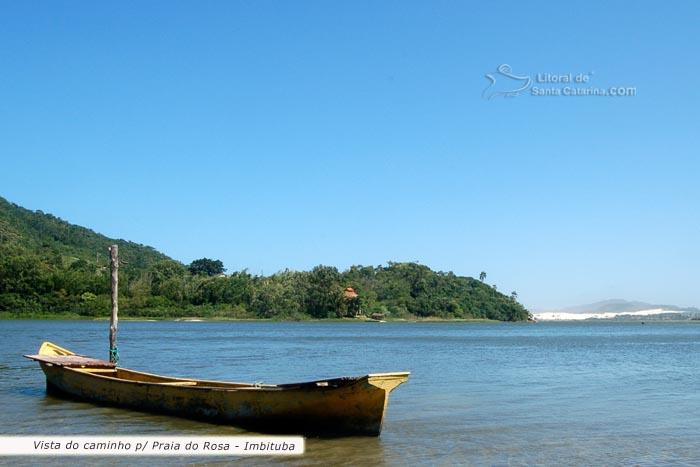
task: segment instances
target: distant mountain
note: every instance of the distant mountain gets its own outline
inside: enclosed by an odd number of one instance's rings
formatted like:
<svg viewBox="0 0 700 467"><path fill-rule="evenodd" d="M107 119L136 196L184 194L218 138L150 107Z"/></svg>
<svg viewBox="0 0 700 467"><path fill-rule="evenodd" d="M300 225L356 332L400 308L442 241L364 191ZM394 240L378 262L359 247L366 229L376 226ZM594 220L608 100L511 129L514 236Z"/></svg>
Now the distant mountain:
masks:
<svg viewBox="0 0 700 467"><path fill-rule="evenodd" d="M666 305L654 304L638 301L630 301L622 299L610 299L594 303L569 307L558 311L565 313L579 313L592 314L607 313L628 313L647 310L660 309L671 311L699 313L700 309L693 307L684 308L672 305Z"/></svg>

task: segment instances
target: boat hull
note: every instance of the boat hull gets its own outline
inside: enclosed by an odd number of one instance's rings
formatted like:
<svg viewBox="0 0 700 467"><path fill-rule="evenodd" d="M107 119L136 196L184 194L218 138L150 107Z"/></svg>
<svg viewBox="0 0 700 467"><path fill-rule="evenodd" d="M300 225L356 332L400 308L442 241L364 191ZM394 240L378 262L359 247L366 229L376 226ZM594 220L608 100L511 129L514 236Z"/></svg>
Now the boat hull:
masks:
<svg viewBox="0 0 700 467"><path fill-rule="evenodd" d="M171 378L121 368L99 367L78 367L60 364L60 359L42 359L37 356L28 356L39 361L46 377L47 386L51 391L90 401L138 410L162 413L229 424L261 432L325 436L339 436L352 435L377 436L381 433L390 392L408 379L408 373L386 373L285 385L257 385Z"/></svg>

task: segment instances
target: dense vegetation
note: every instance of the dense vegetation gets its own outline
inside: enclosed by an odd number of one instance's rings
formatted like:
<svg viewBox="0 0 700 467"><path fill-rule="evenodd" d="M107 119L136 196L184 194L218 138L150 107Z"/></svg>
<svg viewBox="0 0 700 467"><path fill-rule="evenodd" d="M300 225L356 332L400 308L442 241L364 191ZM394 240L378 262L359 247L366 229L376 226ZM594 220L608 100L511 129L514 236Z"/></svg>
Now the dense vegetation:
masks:
<svg viewBox="0 0 700 467"><path fill-rule="evenodd" d="M386 266L354 266L343 272L334 267L318 266L307 272L285 270L269 276L250 275L246 270L225 275L222 261L202 258L186 266L149 247L122 240L109 239L88 229L70 224L49 214L27 210L0 198L0 312L10 312L15 315L64 314L87 316L107 316L110 310L109 297L110 292L108 246L115 243L119 245L120 258L126 262L120 266L120 315L127 316L176 317L191 316L241 318L306 319L340 318L379 313L392 318L432 317L448 319L463 318L483 318L511 321L528 319L528 311L516 301L517 294L505 295L483 282L486 273L481 273L481 280L433 271L426 266L414 263L390 263Z"/></svg>

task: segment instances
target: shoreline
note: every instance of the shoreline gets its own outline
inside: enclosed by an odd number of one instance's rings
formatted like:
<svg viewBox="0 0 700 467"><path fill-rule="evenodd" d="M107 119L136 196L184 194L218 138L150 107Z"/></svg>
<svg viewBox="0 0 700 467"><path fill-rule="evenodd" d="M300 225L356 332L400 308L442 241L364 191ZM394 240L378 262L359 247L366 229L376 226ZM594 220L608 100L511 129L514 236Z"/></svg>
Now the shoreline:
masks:
<svg viewBox="0 0 700 467"><path fill-rule="evenodd" d="M436 317L416 318L386 318L379 320L368 318L333 318L321 319L315 318L301 319L238 318L222 317L187 316L179 317L131 316L119 317L119 322L269 322L292 323L433 323L491 323L512 324L519 323L536 324L559 323L657 323L700 322L700 320L678 316L672 318L641 315L633 316L626 314L617 317L602 317L570 318L558 317L558 319L537 319L533 321L523 321L513 322L493 320L484 318L468 318L448 319ZM111 319L107 316L93 317L74 314L31 314L0 312L0 321L102 321L107 322Z"/></svg>
<svg viewBox="0 0 700 467"><path fill-rule="evenodd" d="M369 318L334 318L322 319L312 318L300 320L294 319L237 318L188 316L184 317L162 317L142 316L136 317L135 316L119 317L119 322L157 322L161 321L168 322L278 322L291 323L295 322L302 323L412 323L424 322L441 323L463 322L472 323L507 323L502 321L483 318L475 319L447 319L434 317L428 318L414 318L410 319L402 318L377 320ZM15 313L1 312L0 320L39 321L110 321L110 317L91 317L74 314L59 315L53 314L36 314L28 315Z"/></svg>

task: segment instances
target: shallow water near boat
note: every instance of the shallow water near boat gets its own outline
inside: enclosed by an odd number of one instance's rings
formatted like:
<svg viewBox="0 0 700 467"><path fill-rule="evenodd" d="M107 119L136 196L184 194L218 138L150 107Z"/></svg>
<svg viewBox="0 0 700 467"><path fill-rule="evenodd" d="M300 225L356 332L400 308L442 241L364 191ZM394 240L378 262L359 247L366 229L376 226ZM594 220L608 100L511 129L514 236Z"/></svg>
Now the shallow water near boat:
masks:
<svg viewBox="0 0 700 467"><path fill-rule="evenodd" d="M118 341L123 366L172 376L244 382L284 383L375 372L412 371L411 380L392 393L381 438L307 439L306 454L295 458L113 458L71 458L71 465L245 465L355 465L376 466L431 465L517 466L700 465L695 439L700 429L700 324L693 322L662 322L632 323L598 322L518 324L458 323L296 323L240 322L121 322ZM0 404L0 435L234 435L250 433L235 428L60 399L46 394L43 374L37 364L20 356L36 352L42 341L49 340L83 354L107 358L108 326L105 322L69 321L0 321ZM36 458L0 458L1 465L36 465ZM41 465L65 465L67 459L42 458Z"/></svg>

